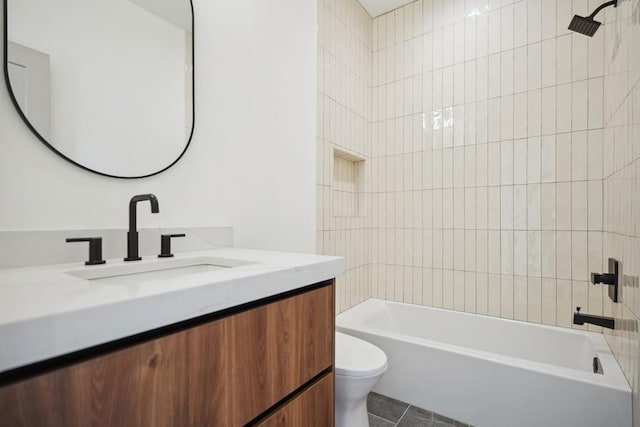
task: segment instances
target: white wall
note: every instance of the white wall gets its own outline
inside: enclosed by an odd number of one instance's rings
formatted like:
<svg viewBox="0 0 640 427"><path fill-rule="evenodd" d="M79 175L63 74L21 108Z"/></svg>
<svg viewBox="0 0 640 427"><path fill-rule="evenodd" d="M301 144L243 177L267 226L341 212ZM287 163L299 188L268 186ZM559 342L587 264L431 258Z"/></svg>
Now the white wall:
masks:
<svg viewBox="0 0 640 427"><path fill-rule="evenodd" d="M128 181L104 178L74 167L51 152L35 138L20 120L5 90L0 95L0 229L16 229L121 227L127 223L127 202L133 194L152 192L159 197L161 212L158 216L149 214L145 207L140 207L139 220L140 226L229 225L234 226L236 246L313 252L315 248L315 197L314 193L315 165L315 67L316 17L315 0L285 0L214 3L201 0L194 0L196 49L196 124L192 145L181 162L165 173L148 179Z"/></svg>

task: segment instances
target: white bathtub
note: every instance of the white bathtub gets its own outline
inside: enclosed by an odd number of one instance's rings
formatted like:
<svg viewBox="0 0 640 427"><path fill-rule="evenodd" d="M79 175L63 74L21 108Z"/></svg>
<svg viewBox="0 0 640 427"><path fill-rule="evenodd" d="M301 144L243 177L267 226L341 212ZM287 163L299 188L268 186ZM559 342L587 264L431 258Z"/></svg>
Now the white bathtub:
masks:
<svg viewBox="0 0 640 427"><path fill-rule="evenodd" d="M629 427L632 423L632 397L629 385L602 335L592 333L374 299L370 299L337 316L336 329L361 338L379 346L388 356L388 370L375 388L377 392L479 427L572 427ZM593 359L597 355L604 373L593 373Z"/></svg>

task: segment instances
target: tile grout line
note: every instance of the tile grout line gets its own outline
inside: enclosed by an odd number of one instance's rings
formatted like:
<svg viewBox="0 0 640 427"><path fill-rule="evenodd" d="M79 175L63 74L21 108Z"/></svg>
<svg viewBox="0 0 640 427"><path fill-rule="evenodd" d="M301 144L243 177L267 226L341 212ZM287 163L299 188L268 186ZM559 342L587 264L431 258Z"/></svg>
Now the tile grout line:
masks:
<svg viewBox="0 0 640 427"><path fill-rule="evenodd" d="M389 423L393 424L394 427L397 425L392 421L385 418L381 416L368 412L367 411L367 415L370 416L377 418L378 418Z"/></svg>
<svg viewBox="0 0 640 427"><path fill-rule="evenodd" d="M403 413L400 417L395 425L397 427L398 425L406 414L408 410L411 406L410 404L409 404Z"/></svg>

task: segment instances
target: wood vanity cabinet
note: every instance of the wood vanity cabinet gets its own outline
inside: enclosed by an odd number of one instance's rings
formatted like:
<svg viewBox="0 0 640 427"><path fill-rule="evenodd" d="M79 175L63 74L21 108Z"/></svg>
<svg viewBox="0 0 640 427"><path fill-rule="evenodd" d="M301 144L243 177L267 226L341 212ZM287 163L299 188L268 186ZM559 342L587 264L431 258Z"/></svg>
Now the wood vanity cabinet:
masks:
<svg viewBox="0 0 640 427"><path fill-rule="evenodd" d="M333 403L323 397L327 395L333 395L334 385L334 377L327 374L307 389L302 391L289 403L285 405L257 425L261 427L292 426L304 427L311 426L333 426L334 422Z"/></svg>
<svg viewBox="0 0 640 427"><path fill-rule="evenodd" d="M0 385L0 426L119 426L239 426L243 425L325 427L334 425L334 290L333 281L327 281L284 296L208 318L197 324L182 325L176 330L163 331L161 335L77 360L65 360L64 364Z"/></svg>

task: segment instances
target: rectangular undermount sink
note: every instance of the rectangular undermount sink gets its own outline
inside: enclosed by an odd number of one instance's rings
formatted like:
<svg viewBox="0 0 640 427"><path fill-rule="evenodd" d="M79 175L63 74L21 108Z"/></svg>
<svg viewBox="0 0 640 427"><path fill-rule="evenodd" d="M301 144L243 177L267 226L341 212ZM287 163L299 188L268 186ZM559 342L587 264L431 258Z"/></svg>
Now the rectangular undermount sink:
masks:
<svg viewBox="0 0 640 427"><path fill-rule="evenodd" d="M210 257L194 257L192 258L180 258L160 260L156 260L149 262L140 262L128 263L110 266L90 267L65 272L73 276L101 284L111 284L128 285L153 280L164 280L177 278L195 274L227 269L255 263L251 261Z"/></svg>

